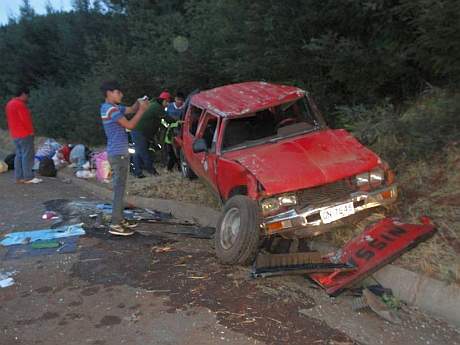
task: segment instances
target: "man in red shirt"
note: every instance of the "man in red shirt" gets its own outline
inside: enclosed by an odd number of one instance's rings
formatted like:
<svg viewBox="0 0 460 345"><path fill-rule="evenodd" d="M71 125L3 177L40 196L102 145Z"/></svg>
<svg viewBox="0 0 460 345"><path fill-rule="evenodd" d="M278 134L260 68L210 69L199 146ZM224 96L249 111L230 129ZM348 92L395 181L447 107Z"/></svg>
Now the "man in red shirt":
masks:
<svg viewBox="0 0 460 345"><path fill-rule="evenodd" d="M16 183L39 183L43 180L34 177L34 173L32 169L34 162L34 156L35 152L34 147L34 131L31 114L27 104L29 96L29 89L25 87L20 87L13 98L6 104L6 115L10 134L14 142L16 149L16 153L14 165Z"/></svg>

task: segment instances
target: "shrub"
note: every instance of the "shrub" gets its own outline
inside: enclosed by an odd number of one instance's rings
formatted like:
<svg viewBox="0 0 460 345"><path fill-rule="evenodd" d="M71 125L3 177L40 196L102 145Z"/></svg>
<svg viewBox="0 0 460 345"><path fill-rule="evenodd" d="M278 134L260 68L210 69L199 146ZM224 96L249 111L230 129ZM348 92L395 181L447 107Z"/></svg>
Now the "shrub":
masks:
<svg viewBox="0 0 460 345"><path fill-rule="evenodd" d="M437 89L431 89L420 96L416 101L409 104L403 112L398 112L392 104L387 100L379 105L369 108L363 105L358 105L353 107L343 106L337 107L335 116L338 127L343 127L354 133L364 144L369 145L386 159L394 164L406 160L428 159L433 155L439 152L449 143L460 139L460 94Z"/></svg>

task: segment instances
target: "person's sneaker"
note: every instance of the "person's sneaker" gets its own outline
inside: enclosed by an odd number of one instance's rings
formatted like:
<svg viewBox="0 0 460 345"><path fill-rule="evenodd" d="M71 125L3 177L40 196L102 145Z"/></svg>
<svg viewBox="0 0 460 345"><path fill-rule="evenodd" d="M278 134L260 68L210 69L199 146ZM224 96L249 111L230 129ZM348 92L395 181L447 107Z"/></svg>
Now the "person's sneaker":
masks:
<svg viewBox="0 0 460 345"><path fill-rule="evenodd" d="M118 224L119 225L110 225L109 233L114 235L123 236L129 236L134 234L134 231L124 227L123 226Z"/></svg>
<svg viewBox="0 0 460 345"><path fill-rule="evenodd" d="M24 180L24 182L22 183L29 184L37 184L43 182L43 180L35 177L33 179L29 180Z"/></svg>
<svg viewBox="0 0 460 345"><path fill-rule="evenodd" d="M121 223L122 226L126 228L133 229L131 228L135 228L139 225L136 223L129 223L129 222L125 220L124 219Z"/></svg>
<svg viewBox="0 0 460 345"><path fill-rule="evenodd" d="M136 175L136 179L137 178L141 179L147 177L143 174L139 174L141 175Z"/></svg>

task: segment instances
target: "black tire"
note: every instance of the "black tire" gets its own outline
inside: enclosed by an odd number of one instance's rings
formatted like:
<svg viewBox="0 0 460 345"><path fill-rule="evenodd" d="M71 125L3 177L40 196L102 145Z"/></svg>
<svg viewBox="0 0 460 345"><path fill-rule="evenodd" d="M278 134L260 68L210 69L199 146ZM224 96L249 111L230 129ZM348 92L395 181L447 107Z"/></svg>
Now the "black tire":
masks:
<svg viewBox="0 0 460 345"><path fill-rule="evenodd" d="M188 164L188 163L186 160L182 150L181 149L179 154L180 158L180 162L181 173L184 178L193 179L194 179L197 177L195 173L193 171Z"/></svg>
<svg viewBox="0 0 460 345"><path fill-rule="evenodd" d="M235 264L248 265L254 261L258 251L261 237L260 230L261 215L257 203L245 196L238 195L231 198L227 201L219 218L215 235L215 247L216 255L219 261L224 264L235 265ZM237 232L234 236L233 240L228 238L229 229L228 227L231 222L231 217L235 217L238 213L239 221L239 226Z"/></svg>

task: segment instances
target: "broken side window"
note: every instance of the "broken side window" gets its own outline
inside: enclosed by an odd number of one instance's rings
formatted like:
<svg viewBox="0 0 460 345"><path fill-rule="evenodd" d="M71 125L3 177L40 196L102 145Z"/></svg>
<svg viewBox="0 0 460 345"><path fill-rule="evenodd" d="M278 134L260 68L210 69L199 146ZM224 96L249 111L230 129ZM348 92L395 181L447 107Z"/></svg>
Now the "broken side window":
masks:
<svg viewBox="0 0 460 345"><path fill-rule="evenodd" d="M194 137L195 135L197 130L200 117L203 111L202 109L195 106L191 106L190 112L190 116L189 131Z"/></svg>
<svg viewBox="0 0 460 345"><path fill-rule="evenodd" d="M203 117L202 125L200 127L199 133L197 134L197 138L203 138L205 141L207 146L211 152L215 152L217 140L217 129L219 121L218 117L208 112Z"/></svg>

